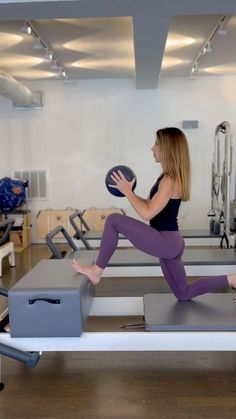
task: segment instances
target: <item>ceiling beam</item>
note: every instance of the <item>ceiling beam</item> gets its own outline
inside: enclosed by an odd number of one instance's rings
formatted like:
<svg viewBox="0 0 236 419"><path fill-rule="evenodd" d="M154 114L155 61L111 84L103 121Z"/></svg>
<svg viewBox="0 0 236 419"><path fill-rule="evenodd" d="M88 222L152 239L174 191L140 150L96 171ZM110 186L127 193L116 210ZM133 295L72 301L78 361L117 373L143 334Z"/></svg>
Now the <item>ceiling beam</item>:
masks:
<svg viewBox="0 0 236 419"><path fill-rule="evenodd" d="M0 20L26 19L30 20L34 19L55 18L93 18L104 17L127 16L132 16L134 8L133 0L65 0L0 0ZM137 4L141 2L144 0L137 0Z"/></svg>
<svg viewBox="0 0 236 419"><path fill-rule="evenodd" d="M170 19L169 15L161 15L161 13L155 14L151 11L146 9L142 14L135 14L133 19L134 39L135 58L136 78L136 87L142 89L152 89L157 88L162 62L169 27Z"/></svg>
<svg viewBox="0 0 236 419"><path fill-rule="evenodd" d="M142 13L148 10L151 12L165 11L169 14L174 16L181 15L227 14L231 14L236 13L236 0L143 0L0 0L0 19L34 19L59 17L63 17L67 18L72 17L76 18L83 17L129 16L133 16L137 13Z"/></svg>
<svg viewBox="0 0 236 419"><path fill-rule="evenodd" d="M157 16L159 12L163 15L163 12L173 16L184 15L224 14L232 14L236 13L236 0L142 0L0 0L0 20L27 19L54 18L75 18L130 16L141 15L147 11Z"/></svg>
<svg viewBox="0 0 236 419"><path fill-rule="evenodd" d="M167 0L166 6L169 11L174 16L194 15L221 14L236 14L236 0L177 0L179 1L173 0Z"/></svg>

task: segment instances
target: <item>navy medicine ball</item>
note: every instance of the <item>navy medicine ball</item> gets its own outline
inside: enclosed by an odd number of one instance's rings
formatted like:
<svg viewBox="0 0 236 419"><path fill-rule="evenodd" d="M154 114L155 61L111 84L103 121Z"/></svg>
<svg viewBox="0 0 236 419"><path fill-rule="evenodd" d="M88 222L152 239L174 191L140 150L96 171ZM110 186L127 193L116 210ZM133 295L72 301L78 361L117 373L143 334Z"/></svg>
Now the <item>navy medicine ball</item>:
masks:
<svg viewBox="0 0 236 419"><path fill-rule="evenodd" d="M12 179L7 177L3 177L5 178L0 179L0 211L3 212L9 212L14 210L22 205L26 202L26 192L25 188L26 186L24 182L20 180Z"/></svg>
<svg viewBox="0 0 236 419"><path fill-rule="evenodd" d="M111 178L112 172L117 172L120 170L128 181L132 181L134 177L135 178L135 182L132 188L132 190L134 190L136 186L137 181L136 180L136 176L134 172L129 167L122 165L117 165L110 169L107 174L105 179L105 183L108 191L113 195L119 197L124 197L124 194L122 193L117 189L109 186L110 185L115 184L114 180Z"/></svg>

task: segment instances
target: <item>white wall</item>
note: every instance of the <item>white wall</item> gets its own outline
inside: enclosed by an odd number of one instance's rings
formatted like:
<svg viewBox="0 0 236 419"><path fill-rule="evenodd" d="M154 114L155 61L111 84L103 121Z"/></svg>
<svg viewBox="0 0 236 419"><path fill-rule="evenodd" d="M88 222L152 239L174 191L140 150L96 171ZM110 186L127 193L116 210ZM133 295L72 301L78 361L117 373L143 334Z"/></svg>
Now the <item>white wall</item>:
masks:
<svg viewBox="0 0 236 419"><path fill-rule="evenodd" d="M199 128L194 130L186 130L190 148L193 172L191 202L182 205L179 221L182 228L204 228L208 226L207 213L210 207L211 164L212 160L214 131L217 124L225 120L230 122L234 136L236 136L236 101L234 91L236 77L207 77L203 79L161 79L158 90L136 90L132 80L82 80L68 84L56 81L25 83L31 88L45 90L45 107L41 110L13 110L11 101L0 96L0 148L1 158L0 177L11 175L12 169L49 169L49 200L30 203L34 218L35 228L35 216L40 209L50 208L59 209L69 207L81 209L92 207L104 208L114 206L124 208L128 214L134 215L125 199L112 197L106 190L104 184L104 177L109 168L117 164L127 164L136 172L138 180L137 193L142 196L147 196L152 185L161 169L154 161L150 150L155 138L155 132L159 127L170 126L181 127L182 120L194 119L199 120Z"/></svg>

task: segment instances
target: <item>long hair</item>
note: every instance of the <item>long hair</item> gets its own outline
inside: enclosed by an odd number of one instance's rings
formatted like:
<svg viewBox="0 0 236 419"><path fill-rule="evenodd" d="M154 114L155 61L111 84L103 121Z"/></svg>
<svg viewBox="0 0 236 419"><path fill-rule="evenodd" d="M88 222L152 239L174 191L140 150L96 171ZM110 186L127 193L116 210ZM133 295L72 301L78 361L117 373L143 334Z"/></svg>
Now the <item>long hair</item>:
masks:
<svg viewBox="0 0 236 419"><path fill-rule="evenodd" d="M172 127L161 129L156 132L158 142L162 156L162 164L163 172L171 177L175 181L180 188L180 193L182 201L188 201L190 198L191 170L189 151L187 140L185 135L180 129Z"/></svg>

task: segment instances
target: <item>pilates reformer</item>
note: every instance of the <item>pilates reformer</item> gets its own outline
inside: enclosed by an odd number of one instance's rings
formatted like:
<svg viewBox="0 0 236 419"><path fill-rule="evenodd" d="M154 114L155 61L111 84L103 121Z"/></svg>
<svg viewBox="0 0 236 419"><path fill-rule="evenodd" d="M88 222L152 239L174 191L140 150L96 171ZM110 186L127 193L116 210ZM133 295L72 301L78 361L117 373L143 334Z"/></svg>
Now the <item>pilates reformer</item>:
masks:
<svg viewBox="0 0 236 419"><path fill-rule="evenodd" d="M90 228L83 216L83 213L77 209L69 218L70 222L75 231L73 238L75 245L79 248L84 248L90 250L99 247L102 235L102 231L89 229ZM187 246L213 246L220 247L220 243L222 239L220 235L213 232L213 230L201 229L186 229L180 231L185 240ZM119 235L118 247L132 247L132 243L123 236Z"/></svg>
<svg viewBox="0 0 236 419"><path fill-rule="evenodd" d="M0 288L1 295L8 296L9 311L2 314L0 318L0 354L22 362L31 367L36 366L43 352L54 351L232 351L236 350L236 303L233 302L233 293L217 293L200 296L191 301L178 302L172 294L148 294L143 297L94 297L94 287L85 276L74 273L71 268L71 262L68 258L63 260L42 260L9 291ZM86 331L86 322L88 317L99 316L125 316L141 316L144 321L141 325L141 329L137 331L138 324L132 331L125 327L117 331L108 332L100 331ZM6 326L9 322L10 332L6 330ZM5 386L1 383L1 389Z"/></svg>
<svg viewBox="0 0 236 419"><path fill-rule="evenodd" d="M235 249L206 248L200 249L189 248L185 250L182 259L186 269L187 275L195 276L208 275L216 275L234 273L236 269L236 253ZM163 276L158 258L153 257L133 248L126 249L117 249L112 257L108 266L104 272L104 276L110 277L114 276L119 277L129 276L131 277L154 276ZM52 258L59 259L68 258L72 259L74 258L83 261L89 259L95 261L99 250L85 250L77 248L72 238L64 227L58 226L46 235L45 240L52 254ZM68 250L62 254L54 240L55 236L60 233L63 234L67 243Z"/></svg>

